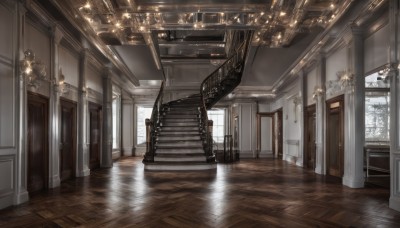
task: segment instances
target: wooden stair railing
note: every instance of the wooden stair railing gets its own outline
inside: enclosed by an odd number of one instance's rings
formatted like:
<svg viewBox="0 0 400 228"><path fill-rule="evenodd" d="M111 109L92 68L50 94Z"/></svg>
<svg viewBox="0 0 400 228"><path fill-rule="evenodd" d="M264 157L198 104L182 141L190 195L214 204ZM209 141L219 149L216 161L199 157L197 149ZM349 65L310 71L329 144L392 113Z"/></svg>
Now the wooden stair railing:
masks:
<svg viewBox="0 0 400 228"><path fill-rule="evenodd" d="M200 124L204 140L204 149L208 161L215 161L215 156L212 150L213 143L212 138L212 120L210 128L207 111L209 109L220 100L236 88L240 83L244 67L245 60L252 35L252 31L240 31L235 34L237 42L241 44L236 50L223 64L214 71L205 79L203 81L200 87L200 93L202 105L199 109L200 117Z"/></svg>
<svg viewBox="0 0 400 228"><path fill-rule="evenodd" d="M160 87L159 93L155 101L150 119L146 119L146 152L144 157L143 162L154 162L156 136L159 125L161 120L160 115L162 111L163 107L163 97L164 93L165 81L163 81Z"/></svg>

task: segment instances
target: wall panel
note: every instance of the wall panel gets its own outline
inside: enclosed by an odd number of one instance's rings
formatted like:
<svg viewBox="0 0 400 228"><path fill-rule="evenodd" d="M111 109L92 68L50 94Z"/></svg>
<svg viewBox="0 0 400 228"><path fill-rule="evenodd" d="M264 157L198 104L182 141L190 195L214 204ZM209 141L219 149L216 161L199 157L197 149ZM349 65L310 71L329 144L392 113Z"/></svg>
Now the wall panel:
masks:
<svg viewBox="0 0 400 228"><path fill-rule="evenodd" d="M0 148L10 147L14 147L15 143L14 135L15 129L15 95L14 84L15 86L11 61L7 64L0 62L0 123Z"/></svg>
<svg viewBox="0 0 400 228"><path fill-rule="evenodd" d="M0 31L3 31L1 36L0 34L0 59L4 57L8 58L12 57L12 54L13 40L10 32L9 33L3 32L5 31L13 31L13 20L12 13L4 7L0 5Z"/></svg>
<svg viewBox="0 0 400 228"><path fill-rule="evenodd" d="M0 197L4 194L6 194L12 191L14 183L13 184L13 179L14 171L13 173L14 167L14 162L13 157L7 157L9 156L5 157L0 157Z"/></svg>
<svg viewBox="0 0 400 228"><path fill-rule="evenodd" d="M76 87L78 87L79 65L79 56L72 53L66 48L62 46L60 46L59 51L59 67L65 77L65 81L70 84Z"/></svg>
<svg viewBox="0 0 400 228"><path fill-rule="evenodd" d="M313 98L313 96L314 90L317 84L317 68L315 67L310 71L308 72L306 80L307 80L307 89L306 93L307 99L306 98L307 103L306 104L307 106L315 103L315 101Z"/></svg>
<svg viewBox="0 0 400 228"><path fill-rule="evenodd" d="M49 79L50 74L51 74L50 70L51 64L51 44L50 35L47 33L45 28L40 28L38 24L34 24L30 21L28 19L25 25L25 35L24 42L25 40L24 50L31 49L35 54L36 59L42 62L46 67L46 73Z"/></svg>
<svg viewBox="0 0 400 228"><path fill-rule="evenodd" d="M386 25L372 35L365 39L364 44L364 64L365 68L364 72L368 72L386 64L389 62L389 42L390 36L389 31L389 27L390 26Z"/></svg>
<svg viewBox="0 0 400 228"><path fill-rule="evenodd" d="M100 71L90 64L89 64L86 69L87 69L86 74L86 86L97 92L102 93L103 89L102 84L102 77Z"/></svg>
<svg viewBox="0 0 400 228"><path fill-rule="evenodd" d="M331 81L336 81L337 79L337 72L340 71L346 70L348 67L347 62L347 49L348 48L344 47L336 51L326 58L326 82Z"/></svg>

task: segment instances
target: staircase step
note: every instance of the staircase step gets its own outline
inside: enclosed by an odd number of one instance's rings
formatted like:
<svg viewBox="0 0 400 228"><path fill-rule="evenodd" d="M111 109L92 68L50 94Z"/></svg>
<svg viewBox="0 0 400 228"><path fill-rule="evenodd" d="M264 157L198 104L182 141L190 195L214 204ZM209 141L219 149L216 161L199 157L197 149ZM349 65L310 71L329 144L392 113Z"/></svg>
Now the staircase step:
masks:
<svg viewBox="0 0 400 228"><path fill-rule="evenodd" d="M204 162L206 161L206 157L204 155L196 156L161 156L157 155L159 156L155 156L154 161L157 162Z"/></svg>
<svg viewBox="0 0 400 228"><path fill-rule="evenodd" d="M158 136L177 136L175 137L182 136L199 136L201 135L199 131L195 130L196 131L162 131L158 132Z"/></svg>
<svg viewBox="0 0 400 228"><path fill-rule="evenodd" d="M200 135L179 135L175 136L167 135L158 135L157 140L159 142L166 141L170 141L170 140L174 141L183 140L201 140Z"/></svg>
<svg viewBox="0 0 400 228"><path fill-rule="evenodd" d="M199 114L198 113L194 114L184 115L177 113L176 114L172 113L165 113L165 115L161 118L166 119L196 119L196 121L199 117Z"/></svg>
<svg viewBox="0 0 400 228"><path fill-rule="evenodd" d="M199 122L198 121L184 122L175 122L177 121L173 122L167 121L162 124L162 127L174 127L172 126L181 127L197 127L199 126Z"/></svg>
<svg viewBox="0 0 400 228"><path fill-rule="evenodd" d="M183 148L198 147L202 148L203 144L203 142L199 140L187 140L183 141L181 140L177 141L173 141L169 140L170 141L157 141L156 144L156 148Z"/></svg>
<svg viewBox="0 0 400 228"><path fill-rule="evenodd" d="M199 126L188 126L190 127L186 126L164 126L161 128L161 132L164 131L199 131Z"/></svg>
<svg viewBox="0 0 400 228"><path fill-rule="evenodd" d="M197 170L214 170L218 167L216 163L196 162L181 162L177 163L165 162L155 162L153 163L145 163L144 166L145 170L164 171L176 171Z"/></svg>
<svg viewBox="0 0 400 228"><path fill-rule="evenodd" d="M180 155L197 154L204 154L204 152L203 148L199 148L200 147L196 148L158 148L156 149L156 153L157 155L164 154L173 155L175 154Z"/></svg>

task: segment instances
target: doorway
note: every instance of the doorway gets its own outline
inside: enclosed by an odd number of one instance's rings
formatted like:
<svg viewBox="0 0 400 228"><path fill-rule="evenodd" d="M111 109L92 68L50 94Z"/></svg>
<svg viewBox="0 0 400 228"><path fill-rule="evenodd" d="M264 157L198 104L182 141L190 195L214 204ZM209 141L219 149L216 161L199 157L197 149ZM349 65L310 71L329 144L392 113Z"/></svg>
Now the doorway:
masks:
<svg viewBox="0 0 400 228"><path fill-rule="evenodd" d="M29 193L36 192L48 188L48 181L49 177L48 170L48 132L48 98L44 97L44 96L28 92L28 97L27 101L28 105L27 110L27 151L28 155L27 182L27 189Z"/></svg>
<svg viewBox="0 0 400 228"><path fill-rule="evenodd" d="M89 102L89 146L90 160L89 165L90 169L95 169L100 167L100 159L101 137L101 130L102 110L102 106L94 103Z"/></svg>
<svg viewBox="0 0 400 228"><path fill-rule="evenodd" d="M60 99L61 113L61 127L60 150L60 176L61 182L75 177L76 153L76 103L65 99Z"/></svg>
<svg viewBox="0 0 400 228"><path fill-rule="evenodd" d="M273 140L274 138L274 114L272 113L257 113L257 155L262 154L268 155L270 153L274 154L275 140Z"/></svg>
<svg viewBox="0 0 400 228"><path fill-rule="evenodd" d="M282 109L278 109L276 113L277 113L277 117L276 126L277 127L276 132L276 149L277 147L276 156L279 158L277 159L282 159L283 157L283 116Z"/></svg>
<svg viewBox="0 0 400 228"><path fill-rule="evenodd" d="M329 175L341 178L343 176L344 164L344 95L331 99L326 102L327 116L326 125L326 129L327 145L326 143L327 157L326 162L327 166L326 173Z"/></svg>
<svg viewBox="0 0 400 228"><path fill-rule="evenodd" d="M304 163L306 168L314 170L316 165L316 105L314 104L315 105L308 106L305 111L304 136L305 134L304 141L304 152L305 150L304 157Z"/></svg>

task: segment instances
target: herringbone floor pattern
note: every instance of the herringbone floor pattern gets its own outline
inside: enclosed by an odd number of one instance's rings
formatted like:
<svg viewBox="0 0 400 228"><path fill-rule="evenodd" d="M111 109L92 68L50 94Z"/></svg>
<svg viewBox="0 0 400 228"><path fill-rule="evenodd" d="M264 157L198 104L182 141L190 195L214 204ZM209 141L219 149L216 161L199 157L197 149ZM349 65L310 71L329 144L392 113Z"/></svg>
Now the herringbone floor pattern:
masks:
<svg viewBox="0 0 400 228"><path fill-rule="evenodd" d="M179 172L145 172L140 158L124 158L114 164L113 168L93 171L91 176L67 181L58 188L34 195L29 202L20 206L8 208L0 211L0 227L170 227L364 227L400 227L400 213L388 208L389 190L382 188L369 187L362 189L352 189L342 186L339 180L327 178L279 160L269 159L243 160L235 164L219 164L217 171Z"/></svg>

